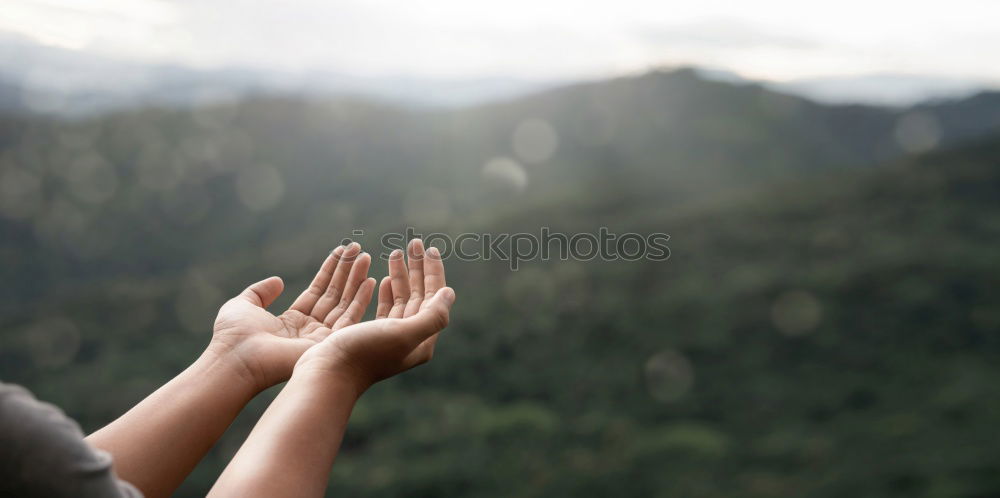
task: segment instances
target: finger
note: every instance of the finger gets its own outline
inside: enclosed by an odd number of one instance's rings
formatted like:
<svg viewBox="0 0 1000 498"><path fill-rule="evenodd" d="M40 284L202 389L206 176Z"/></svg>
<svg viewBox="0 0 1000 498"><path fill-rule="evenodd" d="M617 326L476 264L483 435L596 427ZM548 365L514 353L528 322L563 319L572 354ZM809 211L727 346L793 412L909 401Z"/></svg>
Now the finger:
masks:
<svg viewBox="0 0 1000 498"><path fill-rule="evenodd" d="M341 294L341 299L322 321L327 324L332 324L345 312L352 302L359 289L366 282L371 261L370 254L362 252L358 257L349 274L344 290Z"/></svg>
<svg viewBox="0 0 1000 498"><path fill-rule="evenodd" d="M418 239L414 239L409 245L408 250L408 265L410 296L404 311L404 317L408 317L414 315L419 309L424 296L423 292L424 284L423 260L425 255L422 240Z"/></svg>
<svg viewBox="0 0 1000 498"><path fill-rule="evenodd" d="M455 299L455 294L452 288L444 287L436 293L418 313L410 317L400 320L405 334L409 335L416 346L443 329L448 325L450 309Z"/></svg>
<svg viewBox="0 0 1000 498"><path fill-rule="evenodd" d="M360 286L353 299L345 311L336 321L331 329L335 330L358 323L364 315L366 309L371 300L375 287L376 282L374 278L367 278Z"/></svg>
<svg viewBox="0 0 1000 498"><path fill-rule="evenodd" d="M425 361L429 360L433 353L437 341L440 336L440 331L432 335L421 343L412 354L414 354L418 358L422 358L426 357ZM434 300L428 300L424 303L430 303ZM450 307L449 309L449 316L450 314Z"/></svg>
<svg viewBox="0 0 1000 498"><path fill-rule="evenodd" d="M376 310L375 319L387 318L392 307L393 301L391 278L392 277L386 276L381 281L379 285L377 306Z"/></svg>
<svg viewBox="0 0 1000 498"><path fill-rule="evenodd" d="M328 286L340 258L344 251L344 246L337 246L328 256L322 264L318 272L309 286L295 301L289 309L299 311L305 314L309 314Z"/></svg>
<svg viewBox="0 0 1000 498"><path fill-rule="evenodd" d="M423 267L424 273L424 298L429 299L440 289L446 285L445 278L445 273L442 259L439 250L433 246L427 249Z"/></svg>
<svg viewBox="0 0 1000 498"><path fill-rule="evenodd" d="M283 281L278 276L273 276L253 284L240 293L239 297L247 301L256 306L265 308L271 304L283 291Z"/></svg>
<svg viewBox="0 0 1000 498"><path fill-rule="evenodd" d="M403 317L405 307L410 295L410 289L408 279L408 274L402 251L397 249L390 254L389 263L389 276L391 280L392 300L393 298L392 306L387 317L394 318L399 318Z"/></svg>
<svg viewBox="0 0 1000 498"><path fill-rule="evenodd" d="M353 242L345 248L337 264L329 283L326 288L323 294L317 301L310 314L314 318L318 320L323 320L326 316L340 301L341 295L346 285L347 280L353 266L360 252L360 244Z"/></svg>

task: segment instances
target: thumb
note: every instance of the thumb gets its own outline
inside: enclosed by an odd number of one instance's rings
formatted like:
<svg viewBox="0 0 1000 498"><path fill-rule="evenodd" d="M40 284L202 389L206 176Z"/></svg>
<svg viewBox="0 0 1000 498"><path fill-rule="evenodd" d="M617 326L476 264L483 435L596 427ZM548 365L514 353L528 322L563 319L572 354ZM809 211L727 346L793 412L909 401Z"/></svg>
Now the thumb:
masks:
<svg viewBox="0 0 1000 498"><path fill-rule="evenodd" d="M239 297L257 306L265 308L271 304L283 291L283 282L281 277L273 276L253 284L244 290Z"/></svg>
<svg viewBox="0 0 1000 498"><path fill-rule="evenodd" d="M427 301L419 312L411 317L402 320L409 323L407 328L411 330L415 340L422 341L447 327L449 320L450 309L455 299L455 291L449 287L443 287L437 291L431 299Z"/></svg>

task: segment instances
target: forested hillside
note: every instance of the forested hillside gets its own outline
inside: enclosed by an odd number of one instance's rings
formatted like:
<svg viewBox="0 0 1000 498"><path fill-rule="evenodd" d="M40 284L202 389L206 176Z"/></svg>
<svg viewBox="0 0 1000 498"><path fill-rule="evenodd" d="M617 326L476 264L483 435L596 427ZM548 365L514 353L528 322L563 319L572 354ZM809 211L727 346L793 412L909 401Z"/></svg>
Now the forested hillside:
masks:
<svg viewBox="0 0 1000 498"><path fill-rule="evenodd" d="M430 364L373 388L358 405L332 476L331 496L846 496L990 496L1000 493L1000 446L991 435L1000 414L1000 284L1000 163L1000 104L994 94L903 109L825 106L748 85L709 82L685 70L557 89L526 98L463 110L418 110L353 99L318 102L272 97L193 110L144 109L70 123L16 114L0 118L0 279L0 380L25 384L93 431L190 363L207 342L216 308L248 283L275 273L285 278L287 293L273 306L286 307L328 251L357 228L366 232L359 240L376 255L379 234L412 226L426 232L597 231L669 233L669 261L531 261L513 273L505 261L447 261L449 283L459 292L453 320ZM181 490L183 496L203 496L274 392L255 401Z"/></svg>

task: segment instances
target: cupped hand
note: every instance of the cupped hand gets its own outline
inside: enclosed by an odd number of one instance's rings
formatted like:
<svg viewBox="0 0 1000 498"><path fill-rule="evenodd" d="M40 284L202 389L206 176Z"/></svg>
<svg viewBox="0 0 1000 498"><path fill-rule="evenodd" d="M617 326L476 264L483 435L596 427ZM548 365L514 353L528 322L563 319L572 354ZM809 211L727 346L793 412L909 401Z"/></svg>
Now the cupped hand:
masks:
<svg viewBox="0 0 1000 498"><path fill-rule="evenodd" d="M441 330L447 326L451 306L455 299L455 292L446 285L444 268L439 251L433 247L425 252L422 242L417 238L408 245L408 270L401 251L396 250L389 257L389 274L379 285L378 302L375 320L347 326L328 336L303 354L295 367L296 372L319 370L332 373L354 384L359 394L376 382L426 362L432 358L436 342Z"/></svg>
<svg viewBox="0 0 1000 498"><path fill-rule="evenodd" d="M369 255L360 251L360 244L337 247L326 259L311 284L295 301L288 310L276 316L265 309L283 292L283 281L277 277L271 277L252 285L222 306L216 319L209 351L234 360L241 366L258 389L264 389L288 379L296 362L305 351L322 341L334 331L358 323L363 316L374 290L375 279L367 278L371 260Z"/></svg>

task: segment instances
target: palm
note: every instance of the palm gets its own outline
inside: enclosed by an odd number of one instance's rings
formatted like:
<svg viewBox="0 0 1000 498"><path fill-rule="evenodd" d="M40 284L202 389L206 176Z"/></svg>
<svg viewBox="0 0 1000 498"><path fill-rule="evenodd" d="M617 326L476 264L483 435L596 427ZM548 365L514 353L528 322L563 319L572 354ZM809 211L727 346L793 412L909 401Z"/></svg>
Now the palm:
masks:
<svg viewBox="0 0 1000 498"><path fill-rule="evenodd" d="M427 361L431 358L438 334L447 325L449 309L454 296L450 289L446 289L444 270L440 255L436 249L429 250L425 259L422 242L418 239L409 245L409 268L405 265L401 251L395 251L389 258L389 276L383 279L379 287L376 320L354 324L345 324L344 328L329 336L303 354L299 364L317 361L322 365L348 365L368 385Z"/></svg>
<svg viewBox="0 0 1000 498"><path fill-rule="evenodd" d="M281 315L276 316L265 309L282 291L283 285L280 279L273 277L253 285L222 307L216 320L213 342L237 354L257 383L265 387L278 383L288 378L296 361L306 349L322 340L336 330L358 322L363 315L374 289L374 280L366 278L371 259L365 254L359 255L360 247L353 244L347 248L340 247L327 258L310 287Z"/></svg>
<svg viewBox="0 0 1000 498"><path fill-rule="evenodd" d="M295 310L288 310L277 317L265 309L241 299L237 299L227 303L220 309L215 332L219 339L232 339L236 342L255 340L274 341L275 344L293 344L305 341L314 344L330 333L332 329L313 317L301 313Z"/></svg>

